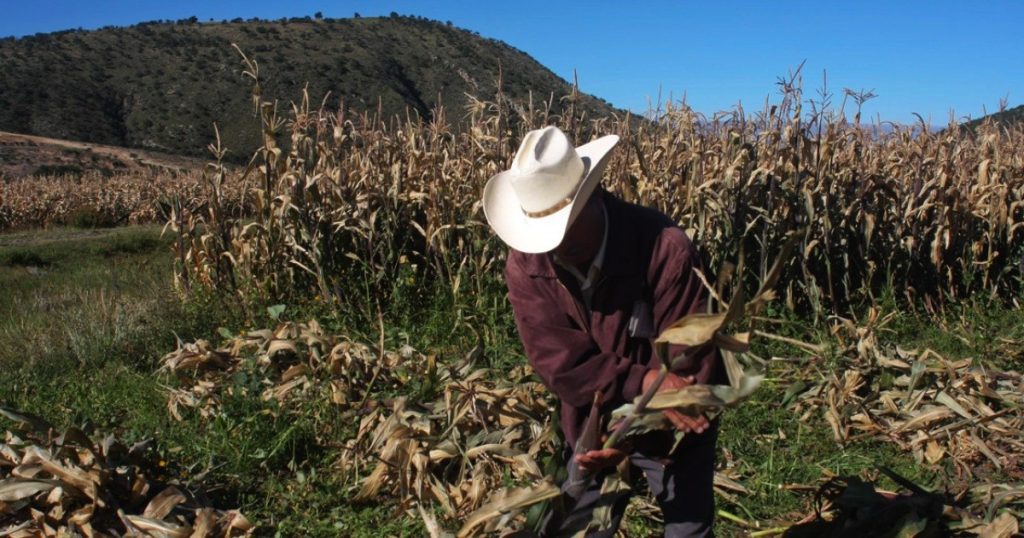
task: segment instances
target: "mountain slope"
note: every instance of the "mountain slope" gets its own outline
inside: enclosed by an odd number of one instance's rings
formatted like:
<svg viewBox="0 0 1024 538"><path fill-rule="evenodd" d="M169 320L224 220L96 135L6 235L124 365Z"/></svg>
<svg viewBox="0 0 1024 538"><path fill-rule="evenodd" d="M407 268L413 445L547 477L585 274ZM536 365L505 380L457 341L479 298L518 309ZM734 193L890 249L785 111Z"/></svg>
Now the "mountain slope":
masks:
<svg viewBox="0 0 1024 538"><path fill-rule="evenodd" d="M142 149L120 147L48 138L0 131L0 181L35 175L64 175L79 176L88 172L94 172L105 176L156 169L176 171L199 170L209 160L161 153Z"/></svg>
<svg viewBox="0 0 1024 538"><path fill-rule="evenodd" d="M973 130L985 120L990 118L999 124L1010 126L1024 122L1024 104L1016 107L1008 109L966 122L963 125Z"/></svg>
<svg viewBox="0 0 1024 538"><path fill-rule="evenodd" d="M525 99L531 90L537 101L560 97L571 91L568 83L522 52L504 44L448 25L419 18L395 16L388 18L256 20L201 24L194 20L146 23L126 28L106 28L94 31L70 31L0 40L0 130L191 155L204 155L216 121L226 142L238 157L258 142L257 124L252 115L248 79L243 79L240 58L230 45L236 43L259 63L264 97L298 101L305 83L315 104L330 90L329 107L336 108L341 98L347 107L376 109L379 105L386 115L405 114L407 109L427 118L440 97L451 119L461 118L467 92L486 98L493 96L500 69L504 94L514 99ZM580 104L593 115L606 115L613 111L606 102L584 95Z"/></svg>

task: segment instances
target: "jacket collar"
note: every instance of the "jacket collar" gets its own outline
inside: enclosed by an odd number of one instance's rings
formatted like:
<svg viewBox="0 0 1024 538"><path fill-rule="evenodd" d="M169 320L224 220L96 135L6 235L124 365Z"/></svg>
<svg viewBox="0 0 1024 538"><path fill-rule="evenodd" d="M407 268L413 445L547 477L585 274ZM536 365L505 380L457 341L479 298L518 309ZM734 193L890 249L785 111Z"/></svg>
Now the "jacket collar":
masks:
<svg viewBox="0 0 1024 538"><path fill-rule="evenodd" d="M642 273L641 261L636 254L639 247L636 241L636 235L633 222L625 214L628 204L600 187L593 195L603 196L608 217L608 233L602 275L607 276L622 276ZM524 271L531 276L551 278L558 278L554 263L549 253L537 254L516 253L521 257L521 264Z"/></svg>

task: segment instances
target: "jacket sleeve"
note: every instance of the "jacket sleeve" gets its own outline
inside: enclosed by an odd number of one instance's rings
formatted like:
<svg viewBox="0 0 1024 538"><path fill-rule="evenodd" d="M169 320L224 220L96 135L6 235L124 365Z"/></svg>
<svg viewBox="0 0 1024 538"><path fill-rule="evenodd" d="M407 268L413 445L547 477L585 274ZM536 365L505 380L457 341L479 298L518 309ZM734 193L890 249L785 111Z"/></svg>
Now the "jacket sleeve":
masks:
<svg viewBox="0 0 1024 538"><path fill-rule="evenodd" d="M677 320L689 314L706 312L709 293L697 275L697 270L704 271L703 263L695 246L682 229L673 226L663 229L654 249L648 274L648 281L653 290L653 304L654 324L659 334ZM709 344L691 352L684 346L671 346L669 354L673 358L686 351L689 357L672 371L681 375L693 375L697 383L710 383L720 359L717 348ZM660 367L660 361L651 361L651 368ZM710 282L711 275L704 274Z"/></svg>
<svg viewBox="0 0 1024 538"><path fill-rule="evenodd" d="M587 331L577 326L570 315L553 306L558 304L557 298L552 295L553 286L543 278L533 278L509 264L506 268L506 280L516 323L529 363L547 387L564 403L581 408L590 406L597 391L602 391L604 402L629 401L638 395L647 367L636 363L629 358L600 350Z"/></svg>

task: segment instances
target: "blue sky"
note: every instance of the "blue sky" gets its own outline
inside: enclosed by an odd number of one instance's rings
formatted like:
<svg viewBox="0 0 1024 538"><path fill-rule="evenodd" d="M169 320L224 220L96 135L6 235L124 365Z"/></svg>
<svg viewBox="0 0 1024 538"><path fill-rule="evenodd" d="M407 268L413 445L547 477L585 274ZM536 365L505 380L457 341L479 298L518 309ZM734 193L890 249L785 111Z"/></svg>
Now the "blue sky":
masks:
<svg viewBox="0 0 1024 538"><path fill-rule="evenodd" d="M1024 1L767 2L607 1L572 2L540 1L438 1L434 0L317 2L304 0L249 0L150 2L138 0L37 0L4 2L0 36L15 36L81 27L86 29L158 19L180 19L195 15L201 19L274 18L311 15L318 11L329 17L386 15L392 11L445 21L506 42L526 52L569 81L575 68L583 91L603 97L617 106L643 112L660 92L663 99L685 97L694 109L706 113L727 109L740 102L748 109L759 108L768 96L775 98L775 80L803 62L805 96L820 88L824 71L838 103L844 87L873 90L879 95L865 107L865 115L900 122L912 122L916 111L934 124L944 124L953 110L959 118L995 111L1002 97L1012 106L1024 104Z"/></svg>

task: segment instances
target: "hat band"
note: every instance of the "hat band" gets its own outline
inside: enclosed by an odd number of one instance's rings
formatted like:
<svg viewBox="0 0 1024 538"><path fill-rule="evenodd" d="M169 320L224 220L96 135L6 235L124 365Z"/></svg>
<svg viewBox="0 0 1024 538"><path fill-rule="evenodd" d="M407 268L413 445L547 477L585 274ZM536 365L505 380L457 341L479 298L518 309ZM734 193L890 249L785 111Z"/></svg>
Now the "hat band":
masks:
<svg viewBox="0 0 1024 538"><path fill-rule="evenodd" d="M572 203L573 199L572 197L567 197L558 202L554 205L544 210L532 212L523 209L523 213L530 218L540 218L548 216L566 207Z"/></svg>

